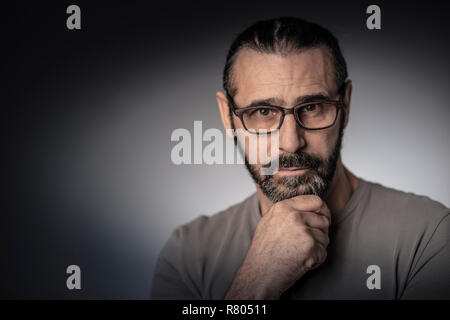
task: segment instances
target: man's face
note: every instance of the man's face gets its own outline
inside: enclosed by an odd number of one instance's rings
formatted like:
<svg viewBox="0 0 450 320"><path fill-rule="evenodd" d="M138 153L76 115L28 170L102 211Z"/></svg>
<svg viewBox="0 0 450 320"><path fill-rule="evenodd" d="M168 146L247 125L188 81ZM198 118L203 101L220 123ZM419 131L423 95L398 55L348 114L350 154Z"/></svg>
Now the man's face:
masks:
<svg viewBox="0 0 450 320"><path fill-rule="evenodd" d="M238 92L234 98L235 105L239 108L247 106L257 100L271 99L270 104L291 108L303 97L320 95L332 100L339 100L331 59L324 49L314 48L300 53L296 53L285 56L280 55L259 53L253 50L245 49L240 52L234 64L233 80ZM333 177L340 152L341 141L344 124L343 110L341 110L335 125L329 128L320 130L306 130L298 126L292 114L286 115L279 131L279 171L273 175L260 175L261 163L249 164L248 159L249 146L245 145L245 157L247 167L253 179L259 186L264 194L274 203L285 199L304 194L315 194L322 197ZM236 129L244 129L241 121L234 114L232 122ZM267 139L269 153L271 139ZM262 135L256 139L263 139Z"/></svg>

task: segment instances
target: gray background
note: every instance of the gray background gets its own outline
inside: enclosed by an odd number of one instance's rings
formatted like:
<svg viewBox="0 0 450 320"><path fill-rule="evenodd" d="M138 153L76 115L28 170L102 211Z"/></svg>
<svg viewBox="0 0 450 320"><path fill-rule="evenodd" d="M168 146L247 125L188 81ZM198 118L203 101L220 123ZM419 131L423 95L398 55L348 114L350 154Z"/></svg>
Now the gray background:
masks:
<svg viewBox="0 0 450 320"><path fill-rule="evenodd" d="M170 159L172 130L185 127L192 132L194 120L203 120L203 129L222 128L214 94L221 89L221 76L227 50L235 35L254 21L281 15L295 15L322 24L337 35L347 62L353 89L350 122L344 134L343 162L357 176L402 190L424 195L450 206L448 161L450 153L449 141L448 34L444 3L432 2L419 6L409 2L378 2L382 11L382 30L370 31L365 27L367 1L349 2L314 1L314 3L279 1L275 4L226 2L220 3L149 4L144 2L120 2L78 3L82 10L82 31L68 31L65 27L65 9L71 2L56 5L28 4L10 5L5 39L9 55L1 64L9 79L2 111L4 145L1 231L2 271L1 296L8 298L149 298L151 280L158 253L174 228L202 214L213 214L243 199L256 190L244 166L238 165L173 165ZM68 291L65 286L65 267L75 263L82 268L82 291Z"/></svg>

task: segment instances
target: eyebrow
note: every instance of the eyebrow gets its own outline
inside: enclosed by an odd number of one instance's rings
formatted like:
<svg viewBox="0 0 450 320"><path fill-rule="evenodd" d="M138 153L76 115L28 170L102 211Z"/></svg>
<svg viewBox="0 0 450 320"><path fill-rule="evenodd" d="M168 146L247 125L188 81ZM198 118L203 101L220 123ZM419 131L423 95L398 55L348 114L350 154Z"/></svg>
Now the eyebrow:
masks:
<svg viewBox="0 0 450 320"><path fill-rule="evenodd" d="M270 98L262 99L258 99L253 101L248 105L244 108L247 108L259 106L281 106L285 105L284 100L278 98L272 97ZM315 94L305 95L297 97L294 101L294 106L304 103L320 100L331 100L331 98L325 93L317 93Z"/></svg>

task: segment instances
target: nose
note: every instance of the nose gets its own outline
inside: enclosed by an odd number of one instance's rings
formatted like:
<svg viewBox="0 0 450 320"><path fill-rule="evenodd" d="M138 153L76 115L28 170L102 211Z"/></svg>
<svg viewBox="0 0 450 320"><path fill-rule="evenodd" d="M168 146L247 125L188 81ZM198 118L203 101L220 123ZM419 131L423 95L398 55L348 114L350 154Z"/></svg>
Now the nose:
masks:
<svg viewBox="0 0 450 320"><path fill-rule="evenodd" d="M305 130L298 125L293 114L286 114L282 125L279 132L279 149L284 152L294 153L305 146L306 142L304 138L304 132Z"/></svg>

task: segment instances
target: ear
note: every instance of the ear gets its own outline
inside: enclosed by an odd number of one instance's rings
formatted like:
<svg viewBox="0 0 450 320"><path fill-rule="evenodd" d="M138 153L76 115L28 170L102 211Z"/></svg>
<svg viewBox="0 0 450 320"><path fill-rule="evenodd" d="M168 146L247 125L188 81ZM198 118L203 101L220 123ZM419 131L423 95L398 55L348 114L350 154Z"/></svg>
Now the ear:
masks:
<svg viewBox="0 0 450 320"><path fill-rule="evenodd" d="M347 80L346 83L346 89L344 98L345 108L345 112L346 116L344 124L344 129L347 125L349 120L350 108L351 101L352 87L352 82L351 80Z"/></svg>
<svg viewBox="0 0 450 320"><path fill-rule="evenodd" d="M229 130L232 130L232 126L230 120L230 109L228 104L228 100L226 96L223 92L219 91L216 93L216 97L222 122L224 128L226 132L227 136L233 139L234 137Z"/></svg>

